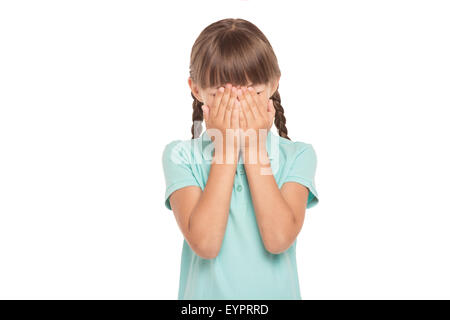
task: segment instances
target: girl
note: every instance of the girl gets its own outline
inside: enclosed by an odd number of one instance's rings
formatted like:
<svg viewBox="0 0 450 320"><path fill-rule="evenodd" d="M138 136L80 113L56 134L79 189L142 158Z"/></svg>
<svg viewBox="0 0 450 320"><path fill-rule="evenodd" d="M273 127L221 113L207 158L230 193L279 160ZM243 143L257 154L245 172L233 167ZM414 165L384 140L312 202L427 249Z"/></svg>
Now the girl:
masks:
<svg viewBox="0 0 450 320"><path fill-rule="evenodd" d="M314 206L318 201L314 180L316 165L316 155L312 145L298 141L291 141L287 134L286 122L278 90L280 72L277 59L269 42L261 31L253 24L243 19L222 19L205 28L194 43L191 54L189 84L193 100L193 112L192 139L173 141L166 145L163 154L163 165L166 183L165 206L172 211L184 237L179 284L178 299L301 299L296 262L296 238L302 227L306 208ZM273 122L278 130L278 135L273 134L270 130ZM200 136L202 120L206 122L206 130Z"/></svg>

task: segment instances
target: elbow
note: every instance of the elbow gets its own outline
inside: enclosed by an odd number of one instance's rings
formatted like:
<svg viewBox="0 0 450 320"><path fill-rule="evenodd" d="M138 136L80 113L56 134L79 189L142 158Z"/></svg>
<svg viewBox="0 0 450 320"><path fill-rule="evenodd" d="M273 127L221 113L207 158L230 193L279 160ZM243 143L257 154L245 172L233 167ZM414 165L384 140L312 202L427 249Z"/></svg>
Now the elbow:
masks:
<svg viewBox="0 0 450 320"><path fill-rule="evenodd" d="M265 246L266 250L272 254L280 254L284 252L288 248L280 247L273 247Z"/></svg>
<svg viewBox="0 0 450 320"><path fill-rule="evenodd" d="M211 260L216 258L218 254L216 253L217 254L211 253L213 254L204 253L206 254L198 254L202 259Z"/></svg>
<svg viewBox="0 0 450 320"><path fill-rule="evenodd" d="M217 257L219 252L218 250L209 250L205 249L199 250L198 249L195 251L198 256L204 259L208 259L209 260L213 259Z"/></svg>
<svg viewBox="0 0 450 320"><path fill-rule="evenodd" d="M280 254L284 252L289 248L291 244L286 241L265 241L264 243L265 249L269 252L273 254Z"/></svg>
<svg viewBox="0 0 450 320"><path fill-rule="evenodd" d="M213 259L217 257L219 253L221 245L218 245L213 241L207 238L203 232L201 235L197 232L193 232L190 226L190 222L189 220L188 231L188 235L184 236L193 252L198 256L204 259Z"/></svg>
<svg viewBox="0 0 450 320"><path fill-rule="evenodd" d="M295 230L292 230L292 228L286 228L282 230L270 230L270 232L266 232L263 243L266 250L273 254L280 254L288 250L294 243L301 228L296 221L296 219L294 218L292 225L295 225ZM296 217L293 213L292 217Z"/></svg>
<svg viewBox="0 0 450 320"><path fill-rule="evenodd" d="M194 247L196 248L192 248L195 253L200 257L204 259L209 259L207 260L213 259L217 257L221 249L216 247L218 246L214 246L206 244L207 245L198 245Z"/></svg>

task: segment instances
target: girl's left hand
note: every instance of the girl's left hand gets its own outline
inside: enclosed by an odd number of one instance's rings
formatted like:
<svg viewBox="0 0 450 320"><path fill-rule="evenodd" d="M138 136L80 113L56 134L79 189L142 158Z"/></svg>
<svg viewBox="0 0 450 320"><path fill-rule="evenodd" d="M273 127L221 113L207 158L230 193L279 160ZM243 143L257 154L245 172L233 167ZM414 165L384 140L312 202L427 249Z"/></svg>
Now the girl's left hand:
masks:
<svg viewBox="0 0 450 320"><path fill-rule="evenodd" d="M275 112L272 99L268 99L262 95L257 94L253 87L245 88L245 87L238 90L238 104L240 107L239 128L250 133L254 132L259 140L260 129L266 129L262 131L265 138L273 123ZM245 149L249 147L247 142L241 140Z"/></svg>

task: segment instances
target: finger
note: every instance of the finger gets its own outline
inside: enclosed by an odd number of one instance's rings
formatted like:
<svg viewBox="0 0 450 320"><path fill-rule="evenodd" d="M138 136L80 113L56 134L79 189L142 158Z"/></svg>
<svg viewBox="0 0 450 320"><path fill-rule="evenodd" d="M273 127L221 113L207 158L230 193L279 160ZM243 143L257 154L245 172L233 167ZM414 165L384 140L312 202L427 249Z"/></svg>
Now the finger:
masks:
<svg viewBox="0 0 450 320"><path fill-rule="evenodd" d="M218 119L226 120L225 119L226 110L228 106L228 102L230 98L231 90L232 87L231 84L227 83L221 100L220 105L218 109L217 114Z"/></svg>
<svg viewBox="0 0 450 320"><path fill-rule="evenodd" d="M209 116L209 107L207 105L203 104L201 107L203 112L203 119L205 120L205 124L208 120Z"/></svg>
<svg viewBox="0 0 450 320"><path fill-rule="evenodd" d="M217 116L218 109L220 105L221 100L225 89L224 87L220 87L216 92L213 103L211 107L210 114L210 116L215 117Z"/></svg>
<svg viewBox="0 0 450 320"><path fill-rule="evenodd" d="M231 127L231 121L233 109L233 106L230 107L226 106L228 107L224 109L226 110L225 113L224 120L225 124L227 127ZM230 100L232 100L231 97Z"/></svg>
<svg viewBox="0 0 450 320"><path fill-rule="evenodd" d="M248 124L254 117L247 102L243 93L242 89L239 89L238 92L239 101L242 111L243 114L246 120L246 124Z"/></svg>
<svg viewBox="0 0 450 320"><path fill-rule="evenodd" d="M237 97L237 92L236 87L232 86L230 90L230 94L226 107L227 110L231 110L229 111L231 112L235 104L235 101Z"/></svg>
<svg viewBox="0 0 450 320"><path fill-rule="evenodd" d="M238 100L236 103L238 109L239 115L239 128L244 130L245 128L246 130L247 124L246 126L246 121L242 106Z"/></svg>
<svg viewBox="0 0 450 320"><path fill-rule="evenodd" d="M241 146L245 146L245 133L247 132L248 126L247 122L242 105L239 101L238 103L239 113L239 145Z"/></svg>
<svg viewBox="0 0 450 320"><path fill-rule="evenodd" d="M244 88L244 97L246 101L250 111L253 116L254 119L256 119L260 117L260 115L256 104L255 104L248 88Z"/></svg>
<svg viewBox="0 0 450 320"><path fill-rule="evenodd" d="M232 106L231 124L231 128L236 129L238 129L240 126L240 120L239 122L240 117L239 112L240 110L237 99L235 97L233 107Z"/></svg>
<svg viewBox="0 0 450 320"><path fill-rule="evenodd" d="M256 118L256 116L266 118L267 115L265 110L263 110L263 105L261 99L261 97L257 94L255 89L253 87L249 87L248 89L248 93L247 97L248 97L250 101L250 105L254 106L253 107L252 109Z"/></svg>
<svg viewBox="0 0 450 320"><path fill-rule="evenodd" d="M227 110L225 114L229 114L227 113L229 112L231 118L231 114L233 111L233 109L236 103L237 96L237 92L236 87L232 87L231 90L230 98L228 99Z"/></svg>

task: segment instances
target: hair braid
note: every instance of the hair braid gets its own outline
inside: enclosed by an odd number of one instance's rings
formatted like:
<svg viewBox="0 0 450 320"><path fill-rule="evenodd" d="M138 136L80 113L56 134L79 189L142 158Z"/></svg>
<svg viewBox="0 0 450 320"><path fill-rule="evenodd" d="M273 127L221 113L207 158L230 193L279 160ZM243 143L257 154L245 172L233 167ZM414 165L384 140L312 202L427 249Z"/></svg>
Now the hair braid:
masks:
<svg viewBox="0 0 450 320"><path fill-rule="evenodd" d="M271 98L273 101L273 105L275 110L274 123L278 130L279 136L290 140L290 139L287 134L288 132L286 125L286 119L284 115L284 110L281 104L281 98L277 87L277 89Z"/></svg>
<svg viewBox="0 0 450 320"><path fill-rule="evenodd" d="M193 94L191 90L191 95L194 99L193 104L193 110L192 119L193 123L191 128L192 138L193 139L199 137L201 132L202 132L203 112L201 107L203 103L198 100Z"/></svg>

